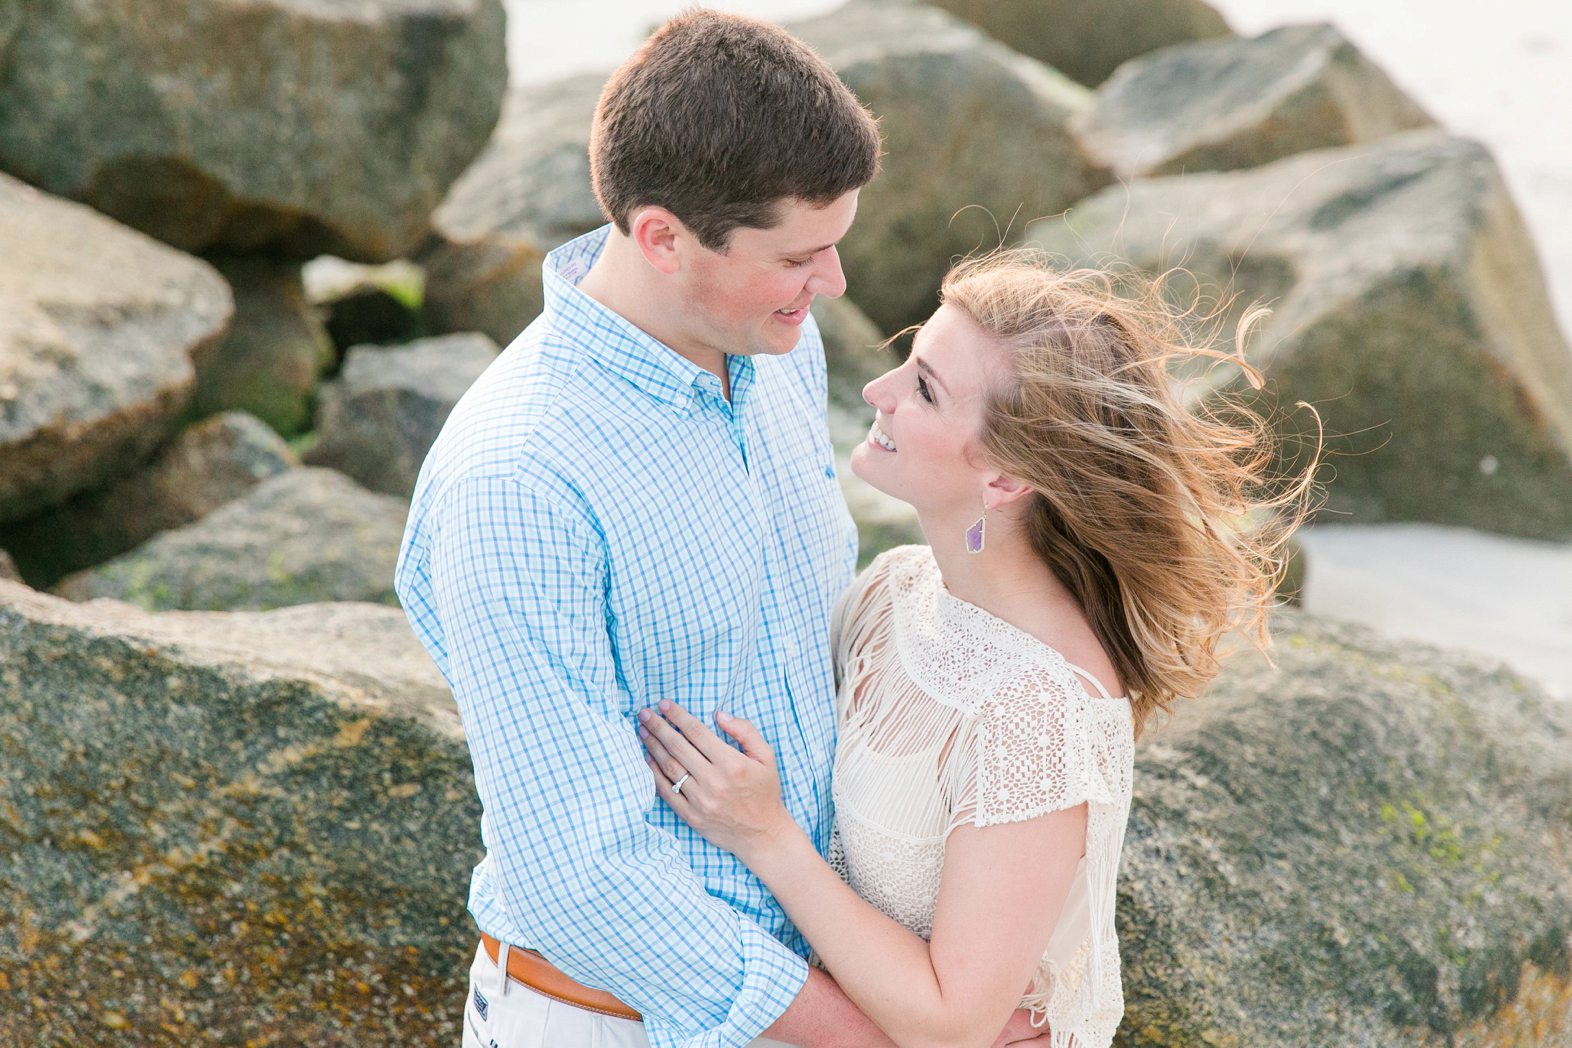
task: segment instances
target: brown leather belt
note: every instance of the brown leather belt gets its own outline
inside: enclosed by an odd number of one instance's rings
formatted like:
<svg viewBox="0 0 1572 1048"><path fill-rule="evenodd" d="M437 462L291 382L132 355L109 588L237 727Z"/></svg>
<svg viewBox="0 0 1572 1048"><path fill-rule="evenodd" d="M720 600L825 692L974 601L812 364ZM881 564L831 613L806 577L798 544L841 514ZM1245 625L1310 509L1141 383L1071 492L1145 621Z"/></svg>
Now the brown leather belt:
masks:
<svg viewBox="0 0 1572 1048"><path fill-rule="evenodd" d="M507 965L507 975L549 998L596 1013L641 1022L642 1014L626 1005L609 993L582 985L563 973L535 951L510 946ZM496 939L482 932L482 945L495 964L498 960L501 943Z"/></svg>

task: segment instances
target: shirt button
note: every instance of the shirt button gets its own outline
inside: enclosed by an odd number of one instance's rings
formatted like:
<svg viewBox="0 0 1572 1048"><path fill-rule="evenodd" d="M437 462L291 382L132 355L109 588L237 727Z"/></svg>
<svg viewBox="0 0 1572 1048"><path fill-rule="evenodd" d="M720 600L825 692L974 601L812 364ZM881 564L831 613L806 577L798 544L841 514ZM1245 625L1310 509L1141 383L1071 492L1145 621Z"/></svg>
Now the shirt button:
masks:
<svg viewBox="0 0 1572 1048"><path fill-rule="evenodd" d="M783 640L783 650L788 657L795 657L798 653L799 647L795 638L788 636Z"/></svg>

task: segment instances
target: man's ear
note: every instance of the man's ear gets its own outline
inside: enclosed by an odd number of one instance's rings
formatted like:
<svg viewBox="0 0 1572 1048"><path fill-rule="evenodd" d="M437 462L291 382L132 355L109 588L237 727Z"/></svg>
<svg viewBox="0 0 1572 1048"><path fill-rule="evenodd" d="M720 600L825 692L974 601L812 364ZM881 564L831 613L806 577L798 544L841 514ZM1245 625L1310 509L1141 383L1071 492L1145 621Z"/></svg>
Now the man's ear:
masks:
<svg viewBox="0 0 1572 1048"><path fill-rule="evenodd" d="M673 213L659 206L649 205L635 209L629 220L631 238L647 261L658 271L667 275L673 274L681 268L683 252L692 236Z"/></svg>
<svg viewBox="0 0 1572 1048"><path fill-rule="evenodd" d="M1015 502L1031 494L1033 490L1028 484L1015 478L1000 473L987 482L984 491L984 506L989 509L996 509Z"/></svg>

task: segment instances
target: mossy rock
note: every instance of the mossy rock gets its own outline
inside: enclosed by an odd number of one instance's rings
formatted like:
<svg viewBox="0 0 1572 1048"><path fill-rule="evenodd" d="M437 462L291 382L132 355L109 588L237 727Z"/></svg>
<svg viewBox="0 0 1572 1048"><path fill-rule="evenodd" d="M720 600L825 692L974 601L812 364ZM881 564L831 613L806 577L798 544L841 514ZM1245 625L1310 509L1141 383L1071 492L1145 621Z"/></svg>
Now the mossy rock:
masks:
<svg viewBox="0 0 1572 1048"><path fill-rule="evenodd" d="M1239 654L1200 703L1185 705L1141 742L1117 905L1128 1007L1118 1043L1133 1048L1227 1045L1302 1048L1460 1044L1567 1044L1572 1032L1565 1006L1572 984L1572 709L1491 661L1284 611L1277 618L1276 670L1254 655ZM1553 1036L1542 1042L1511 1039L1535 1026Z"/></svg>
<svg viewBox="0 0 1572 1048"><path fill-rule="evenodd" d="M109 601L83 607L0 581L0 727L6 773L0 780L0 831L8 842L0 864L0 1045L173 1047L203 1044L330 1046L365 1040L414 1048L456 1045L467 964L476 942L464 905L470 869L481 857L478 802L456 709L444 683L395 608L335 603L262 614L150 613Z"/></svg>

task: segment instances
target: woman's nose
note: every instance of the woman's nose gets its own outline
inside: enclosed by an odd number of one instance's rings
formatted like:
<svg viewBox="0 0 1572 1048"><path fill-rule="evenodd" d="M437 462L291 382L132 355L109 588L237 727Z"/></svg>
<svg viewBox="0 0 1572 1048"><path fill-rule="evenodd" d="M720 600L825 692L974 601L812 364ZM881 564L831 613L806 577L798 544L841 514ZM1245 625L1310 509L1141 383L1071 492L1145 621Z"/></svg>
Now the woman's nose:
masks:
<svg viewBox="0 0 1572 1048"><path fill-rule="evenodd" d="M889 379L892 372L888 372L867 383L864 387L862 393L865 403L889 415L894 410L893 398L890 393L892 385Z"/></svg>

